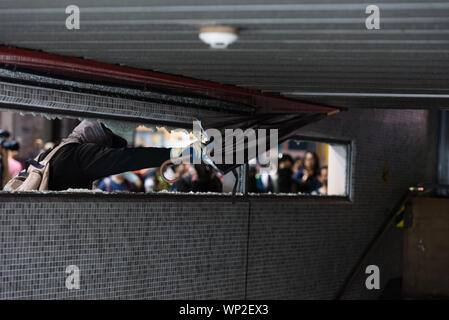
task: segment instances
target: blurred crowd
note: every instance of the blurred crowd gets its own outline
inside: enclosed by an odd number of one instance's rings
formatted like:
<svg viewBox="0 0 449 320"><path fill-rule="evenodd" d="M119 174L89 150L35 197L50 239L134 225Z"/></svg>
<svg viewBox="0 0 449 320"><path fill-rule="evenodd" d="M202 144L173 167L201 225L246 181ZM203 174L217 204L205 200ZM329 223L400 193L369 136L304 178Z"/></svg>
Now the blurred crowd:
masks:
<svg viewBox="0 0 449 320"><path fill-rule="evenodd" d="M328 177L328 170L327 166L319 166L320 162L316 153L307 151L303 157L294 158L288 154L283 154L278 163L278 167L277 172L271 173L258 163L250 166L249 170L248 187L248 192L259 193L299 193L317 195L328 195L327 185Z"/></svg>
<svg viewBox="0 0 449 320"><path fill-rule="evenodd" d="M157 192L166 190L176 192L223 192L223 176L213 170L210 166L202 164L181 164L170 168L164 174L168 179L179 178L175 183L169 184L161 177L159 168L153 168L119 174L97 181L92 188L106 191ZM315 152L306 152L304 156L293 159L289 154L284 154L279 161L277 172L271 173L258 163L249 166L248 179L248 192L255 193L298 193L316 195L328 195L327 185L328 171L327 165L320 167L318 157Z"/></svg>
<svg viewBox="0 0 449 320"><path fill-rule="evenodd" d="M13 176L22 170L22 164L16 158L21 145L18 142L11 138L10 134L8 131L0 129L0 156L1 160L0 163L1 169L0 171L2 186Z"/></svg>
<svg viewBox="0 0 449 320"><path fill-rule="evenodd" d="M183 192L222 192L223 185L221 175L213 170L207 165L199 164L192 165L188 164L181 164L173 167L169 167L163 175L172 180L175 176L178 180L174 183L170 184L161 177L160 168L153 168L123 173L104 178L95 182L93 188L99 190L110 192L119 191L144 192L158 192L162 191Z"/></svg>

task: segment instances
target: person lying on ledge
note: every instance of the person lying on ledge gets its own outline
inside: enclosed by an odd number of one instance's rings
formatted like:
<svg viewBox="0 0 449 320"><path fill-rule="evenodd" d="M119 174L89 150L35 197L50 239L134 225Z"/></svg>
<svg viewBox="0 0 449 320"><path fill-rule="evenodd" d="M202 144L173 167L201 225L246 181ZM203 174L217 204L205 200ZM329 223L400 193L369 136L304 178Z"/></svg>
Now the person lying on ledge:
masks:
<svg viewBox="0 0 449 320"><path fill-rule="evenodd" d="M96 121L83 120L62 143L73 142L61 147L50 160L49 190L65 190L71 188L80 188L91 189L93 181L108 176L130 171L139 170L145 168L159 167L162 163L170 158L173 153L175 157L183 151L176 148L137 147L127 148L127 141L121 137L115 134L101 123ZM39 155L38 161L42 161L45 157L52 149L51 149Z"/></svg>

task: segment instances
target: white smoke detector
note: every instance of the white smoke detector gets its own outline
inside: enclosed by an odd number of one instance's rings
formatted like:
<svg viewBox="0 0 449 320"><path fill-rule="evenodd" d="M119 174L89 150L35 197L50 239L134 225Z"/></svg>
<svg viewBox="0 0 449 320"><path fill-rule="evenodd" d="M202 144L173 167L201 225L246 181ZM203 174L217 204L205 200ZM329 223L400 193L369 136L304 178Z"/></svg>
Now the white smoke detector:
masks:
<svg viewBox="0 0 449 320"><path fill-rule="evenodd" d="M204 43L209 44L211 48L216 49L225 49L231 44L235 42L238 38L237 31L235 28L226 26L203 26L200 31L199 37Z"/></svg>

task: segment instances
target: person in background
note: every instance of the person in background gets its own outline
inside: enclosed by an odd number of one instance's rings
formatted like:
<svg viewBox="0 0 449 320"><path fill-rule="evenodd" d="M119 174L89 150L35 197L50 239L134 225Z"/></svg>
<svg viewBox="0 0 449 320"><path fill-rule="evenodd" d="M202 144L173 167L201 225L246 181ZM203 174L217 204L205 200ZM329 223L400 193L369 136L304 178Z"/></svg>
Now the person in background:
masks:
<svg viewBox="0 0 449 320"><path fill-rule="evenodd" d="M33 153L32 151L33 156L32 156L33 158L37 156L46 150L44 150L44 143L42 139L38 138L34 140L33 147Z"/></svg>
<svg viewBox="0 0 449 320"><path fill-rule="evenodd" d="M10 178L8 164L8 150L5 148L0 144L0 180L2 188L8 182Z"/></svg>
<svg viewBox="0 0 449 320"><path fill-rule="evenodd" d="M295 178L297 192L305 193L309 194L317 190L322 186L318 179L319 169L319 160L317 154L314 152L307 151L305 155L304 160L304 168L299 170L298 174Z"/></svg>
<svg viewBox="0 0 449 320"><path fill-rule="evenodd" d="M293 192L293 178L292 180L293 172L292 168L293 166L293 159L290 155L286 154L285 153L279 161L278 168L277 176L278 174L278 192L283 193L289 193Z"/></svg>
<svg viewBox="0 0 449 320"><path fill-rule="evenodd" d="M145 192L149 193L150 192L157 192L169 189L170 185L161 177L160 173L160 169L159 167L157 168L152 168L147 171L144 177L144 186Z"/></svg>
<svg viewBox="0 0 449 320"><path fill-rule="evenodd" d="M195 164L194 167L197 175L192 176L192 190L190 191L197 192L222 192L222 183L216 172L208 165L202 164Z"/></svg>
<svg viewBox="0 0 449 320"><path fill-rule="evenodd" d="M175 167L175 175L180 178L173 184L171 189L174 191L183 192L222 192L222 182L217 174L210 166L202 164L188 165L181 164Z"/></svg>
<svg viewBox="0 0 449 320"><path fill-rule="evenodd" d="M184 164L182 163L178 165L174 166L175 174L178 179L171 187L171 190L181 192L190 192L192 189L192 175L196 173L195 172L194 168L189 165L190 164Z"/></svg>
<svg viewBox="0 0 449 320"><path fill-rule="evenodd" d="M92 190L99 190L98 185L99 187L99 184L104 180L102 179L98 179L94 181L93 180L92 186Z"/></svg>
<svg viewBox="0 0 449 320"><path fill-rule="evenodd" d="M270 172L270 164L268 163L265 164L258 162L259 168L258 173L256 177L257 178L258 188L263 190L264 193L270 193L268 192L274 193L275 191L275 187L274 189L275 182L274 182Z"/></svg>
<svg viewBox="0 0 449 320"><path fill-rule="evenodd" d="M124 172L123 174L127 182L129 187L129 191L134 192L142 192L144 191L143 182L139 175L134 172L128 171L129 172Z"/></svg>
<svg viewBox="0 0 449 320"><path fill-rule="evenodd" d="M9 132L5 130L0 130L0 147L1 151L0 156L1 160L0 163L0 171L2 187L13 177L17 175L21 171L23 166L20 162L14 158L18 156L18 150L20 149L20 145L17 141L13 140L9 140L10 136Z"/></svg>
<svg viewBox="0 0 449 320"><path fill-rule="evenodd" d="M304 165L304 161L303 158L299 157L296 157L294 161L293 168L294 179L296 179L299 171L301 170L299 169L303 169Z"/></svg>
<svg viewBox="0 0 449 320"><path fill-rule="evenodd" d="M122 174L119 174L104 178L100 183L99 183L97 188L103 191L109 192L120 191L130 191L130 186L126 178L124 173L120 173Z"/></svg>
<svg viewBox="0 0 449 320"><path fill-rule="evenodd" d="M318 181L320 182L321 186L318 190L318 193L321 195L327 195L328 193L328 167L326 166L324 166L320 168L320 172L318 176Z"/></svg>
<svg viewBox="0 0 449 320"><path fill-rule="evenodd" d="M156 175L156 169L152 168L148 169L146 169L146 171L144 175L143 176L144 189L146 193L159 191L157 190L157 185L158 181Z"/></svg>
<svg viewBox="0 0 449 320"><path fill-rule="evenodd" d="M0 129L0 181L2 189L3 187L9 180L11 178L9 174L8 161L8 150L5 146L5 144L6 140L10 137L10 133L6 130L4 130Z"/></svg>
<svg viewBox="0 0 449 320"><path fill-rule="evenodd" d="M274 192L274 186L273 181L269 173L265 170L260 170L258 173L257 166L253 165L249 167L248 176L248 192L257 193L263 193ZM263 168L265 167L261 166Z"/></svg>
<svg viewBox="0 0 449 320"><path fill-rule="evenodd" d="M263 192L257 188L257 169L255 165L250 165L248 171L248 178L247 182L248 186L248 192L251 193L258 193Z"/></svg>
<svg viewBox="0 0 449 320"><path fill-rule="evenodd" d="M10 177L13 177L21 171L23 170L23 167L21 163L15 159L18 155L20 147L20 143L16 142L10 146L8 152L8 165Z"/></svg>

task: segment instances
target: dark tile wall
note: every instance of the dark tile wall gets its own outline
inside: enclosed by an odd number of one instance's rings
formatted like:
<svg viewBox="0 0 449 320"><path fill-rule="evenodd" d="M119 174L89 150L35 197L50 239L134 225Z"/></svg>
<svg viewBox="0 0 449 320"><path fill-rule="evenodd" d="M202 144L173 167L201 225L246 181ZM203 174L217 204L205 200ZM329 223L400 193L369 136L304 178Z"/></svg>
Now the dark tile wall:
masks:
<svg viewBox="0 0 449 320"><path fill-rule="evenodd" d="M170 299L174 298L211 299L217 298L332 299L367 245L408 186L435 179L436 112L414 110L380 110L354 110L337 115L302 130L301 134L351 140L353 145L351 201L316 200L284 198L243 200L232 203L231 199L205 201L206 195L187 200L177 195L149 201L137 196L135 201L110 201L106 198L92 200L81 195L66 196L55 200L44 195L40 198L19 195L0 202L0 299L31 298L35 299L76 298ZM382 284L401 272L401 235L393 230L384 243L368 261L380 266ZM364 277L361 273L343 298L376 298L380 292L368 292L364 287ZM80 268L81 289L68 290L65 286L65 267L73 264ZM388 182L382 181L382 168L386 163L390 172Z"/></svg>
<svg viewBox="0 0 449 320"><path fill-rule="evenodd" d="M244 297L246 244L247 240L247 204L217 202L212 205L199 202L98 202L54 202L43 201L26 203L6 202L0 204L0 226L1 234L0 261L0 298L64 299L68 298L97 299L173 299L177 298L200 299L240 299ZM68 290L65 285L66 275L65 270L68 265L77 265L80 270L80 289Z"/></svg>
<svg viewBox="0 0 449 320"><path fill-rule="evenodd" d="M437 125L437 112L418 110L358 110L345 112L304 128L300 133L309 136L351 140L353 145L352 168L351 203L290 202L286 203L276 202L267 203L255 202L251 204L249 262L247 298L333 299L361 255L384 221L410 186L420 183L434 181L436 169ZM365 269L367 264L376 264L380 267L381 290L388 280L401 275L402 261L402 229L395 229L388 232L379 246L367 260L343 298L377 298L381 292L365 290ZM390 169L387 183L382 178L382 169L385 164Z"/></svg>

